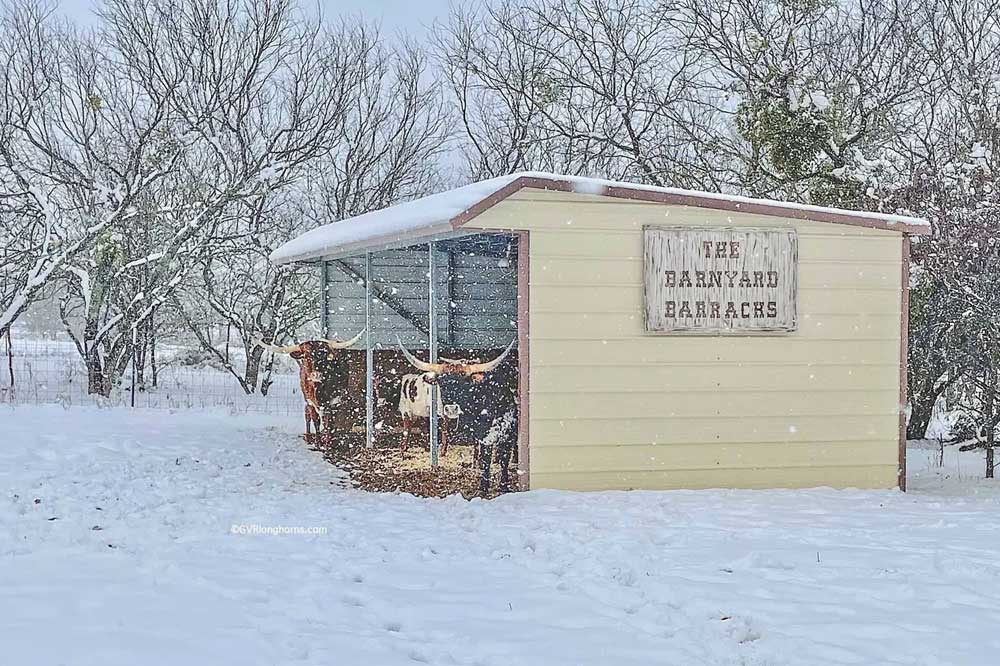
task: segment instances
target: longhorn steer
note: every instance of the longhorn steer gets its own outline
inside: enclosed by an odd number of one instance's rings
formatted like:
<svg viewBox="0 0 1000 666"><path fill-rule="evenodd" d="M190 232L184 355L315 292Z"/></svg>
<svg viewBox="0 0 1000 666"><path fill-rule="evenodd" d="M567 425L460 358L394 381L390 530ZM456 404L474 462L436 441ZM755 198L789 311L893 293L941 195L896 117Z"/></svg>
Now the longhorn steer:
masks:
<svg viewBox="0 0 1000 666"><path fill-rule="evenodd" d="M470 363L448 359L443 363L427 363L416 358L400 345L400 349L410 364L424 373L422 377L426 383L437 383L450 402L458 403L462 411L462 424L480 446L480 494L487 495L490 489L490 469L495 448L500 470L500 492L510 491L509 466L518 438L518 407L516 394L506 386L499 373L494 372L513 350L516 339L494 360L483 363Z"/></svg>
<svg viewBox="0 0 1000 666"><path fill-rule="evenodd" d="M405 374L401 380L400 389L399 411L403 420L403 437L401 445L401 449L405 451L408 446L408 440L414 419L430 419L431 398L433 391L433 384L424 380L423 375L415 374ZM437 394L437 405L436 412L441 424L441 437L442 441L441 456L446 455L448 446L448 420L458 418L462 411L458 405L444 405L440 389Z"/></svg>
<svg viewBox="0 0 1000 666"><path fill-rule="evenodd" d="M307 442L311 441L310 427L314 427L317 435L331 432L333 415L331 408L338 403L348 388L349 370L346 356L343 350L357 343L364 331L349 341L341 341L320 339L307 341L283 347L279 347L255 340L256 344L275 353L287 354L297 361L300 371L300 386L305 402L305 438Z"/></svg>

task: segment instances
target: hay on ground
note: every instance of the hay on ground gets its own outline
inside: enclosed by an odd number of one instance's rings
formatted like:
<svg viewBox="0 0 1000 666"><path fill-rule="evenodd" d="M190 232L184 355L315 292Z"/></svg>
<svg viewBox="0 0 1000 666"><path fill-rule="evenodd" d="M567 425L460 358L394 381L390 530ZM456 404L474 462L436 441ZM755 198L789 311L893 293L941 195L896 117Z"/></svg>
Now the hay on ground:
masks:
<svg viewBox="0 0 1000 666"><path fill-rule="evenodd" d="M319 448L330 462L348 473L354 486L372 492L403 492L425 497L443 497L458 493L467 498L479 496L479 470L473 466L473 447L469 445L450 445L446 456L439 456L439 467L431 468L429 448L413 444L405 452L400 449L397 442L391 441L372 448L364 447L364 438L342 433ZM500 467L495 462L491 470L491 497L498 495ZM512 461L510 479L516 490L517 474Z"/></svg>

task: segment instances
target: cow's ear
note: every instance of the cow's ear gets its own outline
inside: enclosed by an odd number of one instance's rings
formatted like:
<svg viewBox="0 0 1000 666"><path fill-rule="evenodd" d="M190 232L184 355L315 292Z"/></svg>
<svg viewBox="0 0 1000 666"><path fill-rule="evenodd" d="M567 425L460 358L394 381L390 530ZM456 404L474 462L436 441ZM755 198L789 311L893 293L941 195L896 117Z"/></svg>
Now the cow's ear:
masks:
<svg viewBox="0 0 1000 666"><path fill-rule="evenodd" d="M292 358L297 360L300 359L304 356L304 352L301 350L297 350L290 352L291 359Z"/></svg>

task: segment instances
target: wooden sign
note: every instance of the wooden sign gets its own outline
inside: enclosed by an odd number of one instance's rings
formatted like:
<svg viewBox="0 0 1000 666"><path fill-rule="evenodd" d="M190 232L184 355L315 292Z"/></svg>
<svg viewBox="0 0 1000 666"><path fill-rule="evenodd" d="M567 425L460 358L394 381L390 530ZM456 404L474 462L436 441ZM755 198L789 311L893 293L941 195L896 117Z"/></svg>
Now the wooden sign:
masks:
<svg viewBox="0 0 1000 666"><path fill-rule="evenodd" d="M797 326L797 238L793 229L710 228L698 227L655 227L644 227L644 263L646 330L652 332L744 333L758 331L794 331Z"/></svg>

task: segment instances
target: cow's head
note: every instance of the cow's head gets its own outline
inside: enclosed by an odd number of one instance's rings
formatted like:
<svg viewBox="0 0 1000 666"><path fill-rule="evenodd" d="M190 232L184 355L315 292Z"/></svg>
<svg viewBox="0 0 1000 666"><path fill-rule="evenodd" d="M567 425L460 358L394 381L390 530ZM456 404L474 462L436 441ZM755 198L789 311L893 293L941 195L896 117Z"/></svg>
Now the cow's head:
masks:
<svg viewBox="0 0 1000 666"><path fill-rule="evenodd" d="M429 383L455 384L461 382L482 383L486 378L487 374L500 365L507 357L513 349L516 342L515 338L499 356L489 362L467 362L444 358L442 363L430 363L421 361L415 357L399 343L399 348L408 362L415 368L423 372L423 379Z"/></svg>
<svg viewBox="0 0 1000 666"><path fill-rule="evenodd" d="M255 344L274 353L288 354L292 358L298 361L307 356L314 358L324 352L331 355L338 350L351 347L359 341L365 331L363 330L352 339L344 341L321 339L305 341L301 343L285 346L277 346L265 343L258 339L254 339Z"/></svg>

